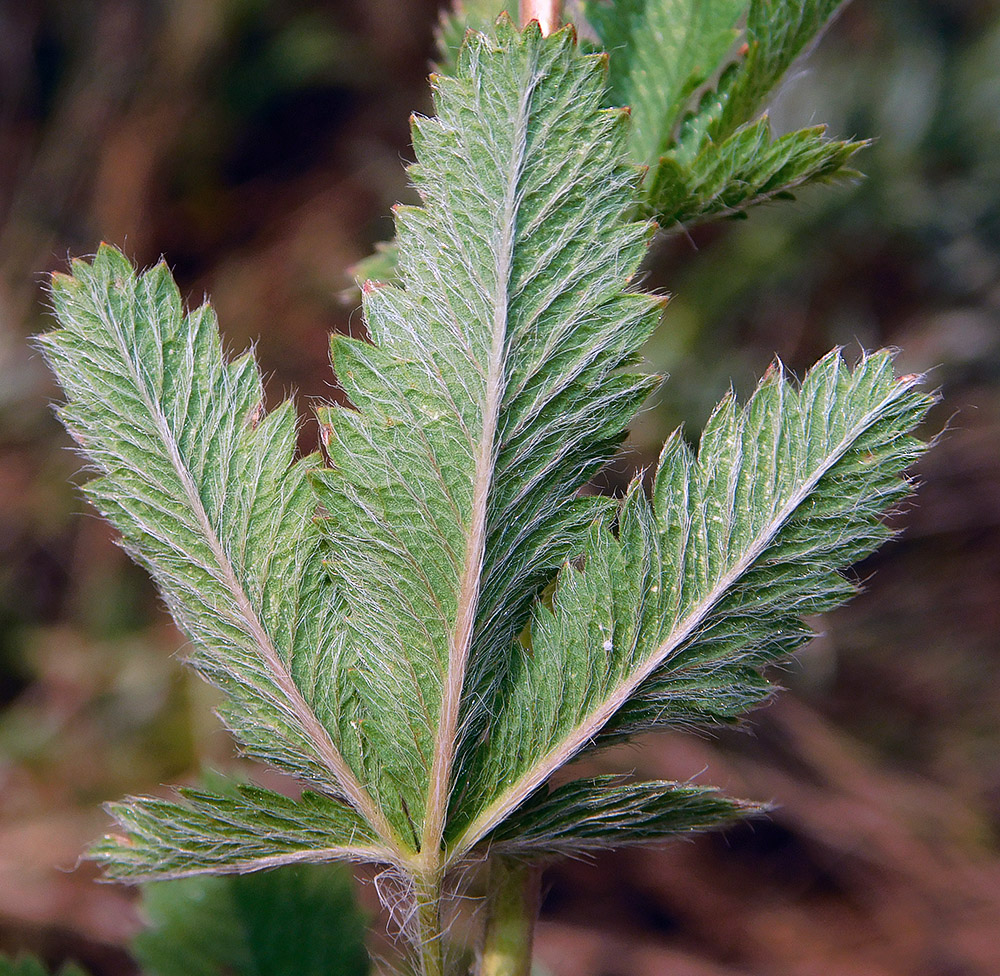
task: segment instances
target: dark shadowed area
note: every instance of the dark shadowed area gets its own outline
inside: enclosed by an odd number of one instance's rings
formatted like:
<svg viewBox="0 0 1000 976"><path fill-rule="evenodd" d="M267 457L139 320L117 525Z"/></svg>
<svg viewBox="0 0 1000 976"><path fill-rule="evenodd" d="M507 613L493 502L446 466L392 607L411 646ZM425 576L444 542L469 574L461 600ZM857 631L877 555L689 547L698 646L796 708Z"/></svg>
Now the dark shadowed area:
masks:
<svg viewBox="0 0 1000 976"><path fill-rule="evenodd" d="M835 343L854 349L898 345L901 372L927 372L945 395L926 432L947 431L919 468L920 496L896 521L903 534L857 570L866 592L820 624L823 632L779 678L788 691L737 731L718 736L657 735L603 756L594 769L696 781L777 805L770 817L663 849L627 851L550 868L536 943L541 972L562 976L991 976L1000 972L1000 10L998 0L854 0L773 104L778 128L825 120L836 137L878 137L858 162L869 178L858 186L809 190L801 199L660 241L649 261L647 286L675 295L648 353L650 368L669 375L600 490L616 491L680 421L694 433L730 383L745 394L775 355L799 374ZM211 294L231 349L255 343L273 398L297 390L307 449L316 441L310 405L338 396L326 355L330 331L364 333L348 268L391 234L390 205L407 197L408 113L425 110L437 0L22 0L0 4L0 951L33 950L52 963L75 958L99 976L136 972L124 948L139 924L131 890L94 883L95 871L77 857L108 825L100 803L240 764L212 712L213 693L179 666L184 646L143 573L131 564L73 486L86 477L48 406L58 391L26 337L47 328L43 276L108 239L145 266L164 254L190 302ZM250 775L280 788L273 774L254 769Z"/></svg>

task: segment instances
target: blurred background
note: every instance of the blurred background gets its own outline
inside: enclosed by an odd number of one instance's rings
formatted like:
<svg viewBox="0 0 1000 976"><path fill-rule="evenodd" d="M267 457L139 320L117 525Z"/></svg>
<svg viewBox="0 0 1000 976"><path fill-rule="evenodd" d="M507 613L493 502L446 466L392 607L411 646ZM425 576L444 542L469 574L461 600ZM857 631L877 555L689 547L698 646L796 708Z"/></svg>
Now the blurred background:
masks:
<svg viewBox="0 0 1000 976"><path fill-rule="evenodd" d="M790 690L738 732L709 737L658 735L604 758L600 767L717 785L737 795L778 803L770 818L659 850L622 852L549 870L537 954L552 976L993 976L1000 971L1000 156L1000 3L995 0L855 0L777 98L772 114L778 128L829 121L833 136L878 137L858 162L868 178L857 186L807 191L799 200L660 242L650 262L648 284L675 295L648 353L650 368L669 374L603 486L610 491L681 421L694 433L730 382L744 394L775 354L798 373L837 342L853 350L896 344L901 371L928 371L945 396L927 431L948 430L920 467L921 494L897 522L904 534L858 570L866 592L822 623L823 634L778 679ZM48 405L58 392L26 337L48 327L43 275L108 239L145 265L164 254L192 303L210 293L232 350L255 342L274 397L295 389L303 412L336 394L327 361L327 333L361 327L348 268L391 234L390 204L407 197L408 113L429 108L425 79L432 53L437 0L0 0L0 951L33 950L52 962L75 957L99 976L135 972L123 948L139 924L130 890L98 884L78 854L108 826L101 802L239 765L212 712L213 693L179 666L183 645L144 575L130 563L74 487L85 477ZM307 420L302 444L316 441Z"/></svg>

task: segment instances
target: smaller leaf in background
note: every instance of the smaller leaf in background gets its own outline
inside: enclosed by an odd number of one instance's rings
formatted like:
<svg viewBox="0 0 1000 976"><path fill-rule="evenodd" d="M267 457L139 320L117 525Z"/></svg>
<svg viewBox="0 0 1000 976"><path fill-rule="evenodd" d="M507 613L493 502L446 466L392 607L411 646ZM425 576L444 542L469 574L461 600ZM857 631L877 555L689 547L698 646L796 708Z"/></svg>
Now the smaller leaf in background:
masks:
<svg viewBox="0 0 1000 976"><path fill-rule="evenodd" d="M808 128L773 139L767 118L752 121L795 59L816 38L838 9L842 0L752 0L746 15L746 46L737 59L729 64L740 15L748 9L745 0L591 0L584 6L589 21L610 57L608 102L630 106L633 122L629 146L634 162L651 167L643 191L642 215L654 218L667 229L693 225L716 217L742 215L746 210L812 183L852 179L858 175L847 163L866 142L828 140L822 127ZM695 110L683 115L694 93L718 73L717 83L702 95Z"/></svg>
<svg viewBox="0 0 1000 976"><path fill-rule="evenodd" d="M149 976L365 976L370 969L364 942L367 921L355 900L350 872L339 866L299 865L245 876L192 878L151 884L143 889L142 910L150 926L133 940L132 950Z"/></svg>
<svg viewBox="0 0 1000 976"><path fill-rule="evenodd" d="M719 89L724 95L720 112L710 131L714 141L724 138L753 117L796 59L822 33L845 0L752 0L747 17L747 50L737 69Z"/></svg>
<svg viewBox="0 0 1000 976"><path fill-rule="evenodd" d="M590 0L585 6L586 16L609 56L609 102L630 107L633 123L629 141L630 154L636 163L653 166L670 145L680 116L693 92L713 74L737 37L736 23L745 9L745 0Z"/></svg>
<svg viewBox="0 0 1000 976"><path fill-rule="evenodd" d="M650 209L665 228L696 223L715 217L737 215L756 205L790 193L810 183L844 181L861 176L847 165L858 151L869 144L865 141L836 141L825 137L825 127L818 126L796 131L772 140L769 121L765 118L739 129L721 143L706 141L696 156L684 166L673 153L663 157L648 179L646 194Z"/></svg>

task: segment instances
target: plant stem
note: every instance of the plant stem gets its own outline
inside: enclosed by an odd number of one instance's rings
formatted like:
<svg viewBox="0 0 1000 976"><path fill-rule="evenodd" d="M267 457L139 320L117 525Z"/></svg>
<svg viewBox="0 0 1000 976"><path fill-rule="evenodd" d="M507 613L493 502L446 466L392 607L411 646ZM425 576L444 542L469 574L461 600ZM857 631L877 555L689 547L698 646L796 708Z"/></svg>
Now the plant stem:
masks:
<svg viewBox="0 0 1000 976"><path fill-rule="evenodd" d="M539 906L541 870L536 866L496 856L490 863L484 937L478 976L530 976L533 934Z"/></svg>
<svg viewBox="0 0 1000 976"><path fill-rule="evenodd" d="M441 889L437 874L430 877L426 875L417 875L414 879L414 897L416 905L416 939L420 965L419 972L420 976L444 976L443 949L443 938L440 909L441 901Z"/></svg>
<svg viewBox="0 0 1000 976"><path fill-rule="evenodd" d="M520 15L522 26L535 19L539 22L543 36L547 36L562 25L562 0L520 0Z"/></svg>

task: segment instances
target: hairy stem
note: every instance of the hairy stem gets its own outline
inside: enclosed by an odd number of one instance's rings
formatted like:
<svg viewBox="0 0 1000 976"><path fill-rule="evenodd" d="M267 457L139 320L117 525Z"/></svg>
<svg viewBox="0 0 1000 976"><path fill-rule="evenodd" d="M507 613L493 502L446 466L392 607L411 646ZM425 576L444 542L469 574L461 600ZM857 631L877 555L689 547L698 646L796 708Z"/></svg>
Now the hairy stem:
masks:
<svg viewBox="0 0 1000 976"><path fill-rule="evenodd" d="M530 976L533 934L539 906L541 871L537 866L498 856L490 860L490 866L483 945L478 976Z"/></svg>
<svg viewBox="0 0 1000 976"><path fill-rule="evenodd" d="M520 15L522 26L534 20L539 22L543 36L547 36L557 29L562 25L562 0L520 0Z"/></svg>
<svg viewBox="0 0 1000 976"><path fill-rule="evenodd" d="M429 874L419 873L413 877L415 908L415 939L419 960L419 976L444 976L443 934L441 924L441 891L440 876L436 871Z"/></svg>

